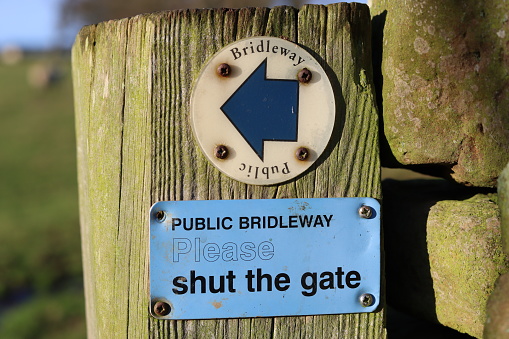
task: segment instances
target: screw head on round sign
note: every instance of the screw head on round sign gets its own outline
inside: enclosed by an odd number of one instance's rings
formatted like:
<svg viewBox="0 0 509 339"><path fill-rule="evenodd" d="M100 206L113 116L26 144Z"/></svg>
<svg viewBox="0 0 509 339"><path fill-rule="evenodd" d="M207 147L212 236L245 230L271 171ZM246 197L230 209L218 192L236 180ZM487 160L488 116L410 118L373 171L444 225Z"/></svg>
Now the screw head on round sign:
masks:
<svg viewBox="0 0 509 339"><path fill-rule="evenodd" d="M237 41L223 48L208 61L198 78L191 97L191 115L193 131L202 151L209 161L223 173L241 182L257 185L270 185L287 181L303 173L320 157L330 140L334 126L336 110L333 90L327 75L316 59L302 47L289 41L272 37L255 37ZM227 157L218 156L218 145L227 145ZM298 148L307 152L300 152L296 155Z"/></svg>

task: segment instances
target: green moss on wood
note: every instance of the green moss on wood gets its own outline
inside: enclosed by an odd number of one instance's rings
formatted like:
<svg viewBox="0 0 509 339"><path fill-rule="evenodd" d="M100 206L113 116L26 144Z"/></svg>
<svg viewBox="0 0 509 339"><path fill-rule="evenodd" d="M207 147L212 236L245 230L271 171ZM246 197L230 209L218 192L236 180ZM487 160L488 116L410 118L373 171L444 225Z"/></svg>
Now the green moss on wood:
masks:
<svg viewBox="0 0 509 339"><path fill-rule="evenodd" d="M305 6L300 11L286 6L276 8L185 10L149 14L87 27L80 32L73 48L73 70L76 106L81 219L87 308L87 324L90 337L177 338L286 338L290 336L298 338L322 337L333 338L382 338L386 337L383 313L322 316L175 321L156 320L149 315L148 282L147 216L151 204L161 200L302 198L356 196L381 197L378 149L378 125L371 78L369 9L364 5L343 3L327 6ZM321 160L308 172L288 183L266 187L245 185L223 175L205 159L193 137L189 121L189 103L192 87L205 62L222 47L238 39L255 35L283 36L303 45L316 55L327 70L335 87L337 124L333 139Z"/></svg>

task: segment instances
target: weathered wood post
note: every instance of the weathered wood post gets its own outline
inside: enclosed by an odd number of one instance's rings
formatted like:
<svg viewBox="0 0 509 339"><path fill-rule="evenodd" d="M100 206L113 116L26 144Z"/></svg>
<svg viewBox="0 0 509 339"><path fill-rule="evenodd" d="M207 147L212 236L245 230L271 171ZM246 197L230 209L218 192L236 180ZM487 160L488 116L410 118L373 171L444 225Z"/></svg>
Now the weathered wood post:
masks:
<svg viewBox="0 0 509 339"><path fill-rule="evenodd" d="M309 5L297 10L292 7L194 10L163 12L84 27L72 48L79 172L80 207L88 334L92 338L134 337L269 338L385 338L383 306L376 312L358 314L201 320L160 320L150 316L149 281L149 209L157 201L244 199L362 197L381 198L378 144L378 123L373 94L370 41L370 14L366 5L341 3L327 6ZM262 186L241 183L219 172L204 156L194 138L190 120L190 98L192 89L205 62L226 44L251 36L283 37L302 46L318 60L326 71L334 89L336 123L329 144L316 163L301 175L284 183Z"/></svg>

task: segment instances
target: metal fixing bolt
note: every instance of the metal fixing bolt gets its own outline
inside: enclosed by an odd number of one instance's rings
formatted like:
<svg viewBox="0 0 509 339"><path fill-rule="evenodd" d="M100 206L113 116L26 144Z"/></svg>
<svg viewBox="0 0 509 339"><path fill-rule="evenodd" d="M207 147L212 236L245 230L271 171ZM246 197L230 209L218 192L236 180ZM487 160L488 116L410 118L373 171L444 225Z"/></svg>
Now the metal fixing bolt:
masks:
<svg viewBox="0 0 509 339"><path fill-rule="evenodd" d="M298 78L299 82L303 83L307 83L311 81L312 77L312 72L306 68L303 68L298 74Z"/></svg>
<svg viewBox="0 0 509 339"><path fill-rule="evenodd" d="M171 312L171 308L169 304L165 302L161 301L159 301L154 304L153 309L154 314L158 316L166 316Z"/></svg>
<svg viewBox="0 0 509 339"><path fill-rule="evenodd" d="M367 293L360 295L359 300L360 304L364 307L369 307L373 305L375 301L375 297L371 294Z"/></svg>
<svg viewBox="0 0 509 339"><path fill-rule="evenodd" d="M155 217L158 222L163 222L166 218L166 213L163 211L159 211L155 213Z"/></svg>
<svg viewBox="0 0 509 339"><path fill-rule="evenodd" d="M228 77L231 73L231 69L230 65L226 63L222 63L217 67L217 71L216 69L218 75L224 77Z"/></svg>
<svg viewBox="0 0 509 339"><path fill-rule="evenodd" d="M228 148L224 145L219 145L215 147L214 152L215 157L219 159L226 159L228 156Z"/></svg>
<svg viewBox="0 0 509 339"><path fill-rule="evenodd" d="M301 147L297 149L295 155L298 160L303 161L307 159L309 155L309 151L308 149L304 147Z"/></svg>
<svg viewBox="0 0 509 339"><path fill-rule="evenodd" d="M360 217L366 219L370 219L373 215L373 209L369 206L364 205L360 207L358 211Z"/></svg>

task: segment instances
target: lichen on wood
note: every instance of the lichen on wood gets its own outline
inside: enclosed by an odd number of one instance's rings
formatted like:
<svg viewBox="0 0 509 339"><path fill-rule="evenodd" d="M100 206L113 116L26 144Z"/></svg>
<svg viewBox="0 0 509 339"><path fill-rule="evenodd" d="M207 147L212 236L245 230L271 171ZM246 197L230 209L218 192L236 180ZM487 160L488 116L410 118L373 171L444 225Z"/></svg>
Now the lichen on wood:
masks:
<svg viewBox="0 0 509 339"><path fill-rule="evenodd" d="M129 337L138 338L214 338L382 338L386 337L383 309L376 313L321 316L171 321L153 319L148 312L148 211L153 203L164 200L260 199L364 196L381 198L378 144L378 118L375 105L370 55L370 19L368 6L342 3L326 6L310 5L298 10L293 7L186 10L155 13L85 27L79 34L73 48L73 75L74 79L81 223L88 335L95 338ZM192 87L204 63L223 46L242 38L259 35L279 36L296 42L318 57L333 82L337 107L333 138L321 159L299 178L286 183L270 186L255 186L243 184L221 174L200 152L189 123L189 104Z"/></svg>

